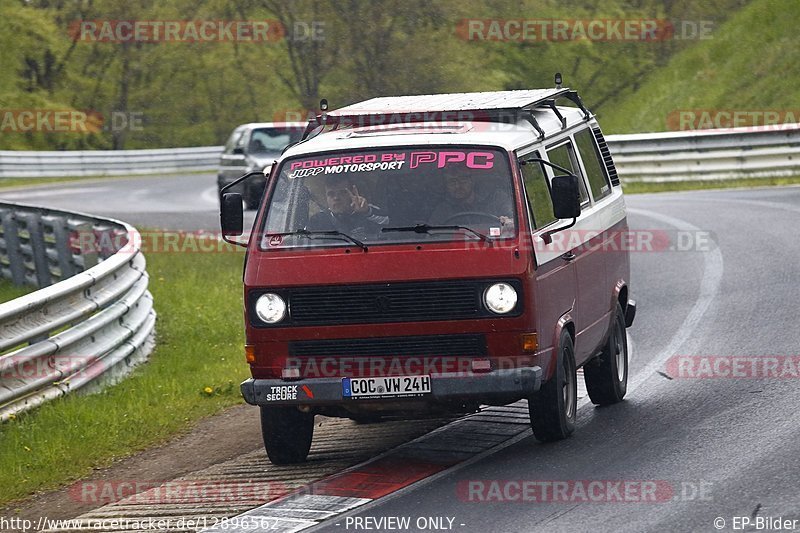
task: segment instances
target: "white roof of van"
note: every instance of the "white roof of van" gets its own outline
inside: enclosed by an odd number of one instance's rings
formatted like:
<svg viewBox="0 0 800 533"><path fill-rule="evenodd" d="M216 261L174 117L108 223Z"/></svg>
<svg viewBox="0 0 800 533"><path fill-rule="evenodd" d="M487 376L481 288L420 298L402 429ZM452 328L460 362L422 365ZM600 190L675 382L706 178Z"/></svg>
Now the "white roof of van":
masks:
<svg viewBox="0 0 800 533"><path fill-rule="evenodd" d="M488 110L516 110L528 108L539 105L544 101L569 93L569 89L562 88L540 89L439 94L384 97L375 98L331 111L331 116L366 115L377 113L406 113L447 112Z"/></svg>
<svg viewBox="0 0 800 533"><path fill-rule="evenodd" d="M456 116L456 120L423 122L405 122L393 123L390 118L388 124L375 126L347 127L322 133L306 141L290 147L285 153L285 157L328 151L387 147L401 145L442 145L447 144L496 146L509 150L514 150L531 144L539 140L540 134L529 121L522 119L513 124L482 121L459 121ZM552 110L538 109L533 112L539 125L545 132L546 137L551 137L564 129L560 121ZM577 108L558 106L559 110L566 120L569 127L585 121L582 111Z"/></svg>

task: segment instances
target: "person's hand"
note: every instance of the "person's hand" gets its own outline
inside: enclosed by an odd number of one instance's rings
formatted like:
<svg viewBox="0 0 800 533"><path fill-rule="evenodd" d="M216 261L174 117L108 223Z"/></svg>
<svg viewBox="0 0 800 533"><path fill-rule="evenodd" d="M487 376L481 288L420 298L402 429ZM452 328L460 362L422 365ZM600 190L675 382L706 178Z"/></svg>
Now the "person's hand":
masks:
<svg viewBox="0 0 800 533"><path fill-rule="evenodd" d="M370 207L365 197L359 195L358 190L354 184L351 191L352 199L351 205L354 213L364 214L369 212Z"/></svg>
<svg viewBox="0 0 800 533"><path fill-rule="evenodd" d="M509 225L513 223L513 219L509 217L505 216L499 216L498 218L503 226Z"/></svg>

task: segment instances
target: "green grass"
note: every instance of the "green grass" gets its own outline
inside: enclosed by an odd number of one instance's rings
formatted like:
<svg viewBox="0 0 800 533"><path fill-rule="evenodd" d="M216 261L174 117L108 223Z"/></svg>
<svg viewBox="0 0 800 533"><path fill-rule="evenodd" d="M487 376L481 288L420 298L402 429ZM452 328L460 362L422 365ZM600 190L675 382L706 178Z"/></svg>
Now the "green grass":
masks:
<svg viewBox="0 0 800 533"><path fill-rule="evenodd" d="M800 175L791 177L757 178L746 178L723 180L703 180L679 182L660 182L656 183L634 182L622 182L624 193L628 194L666 192L713 189L747 188L756 187L779 186L800 184Z"/></svg>
<svg viewBox="0 0 800 533"><path fill-rule="evenodd" d="M25 286L16 286L11 283L11 281L4 279L0 279L0 303L4 303L31 292L36 288Z"/></svg>
<svg viewBox="0 0 800 533"><path fill-rule="evenodd" d="M0 189L7 188L26 187L38 185L42 185L75 181L78 181L91 178L85 177L55 177L51 178L4 178L0 179Z"/></svg>
<svg viewBox="0 0 800 533"><path fill-rule="evenodd" d="M131 377L99 394L69 396L47 404L0 426L0 504L22 498L34 492L60 487L120 458L164 441L186 430L199 419L241 402L238 384L250 374L244 359L241 293L242 253L151 253L147 256L150 287L158 314L156 348L148 362L137 369Z"/></svg>
<svg viewBox="0 0 800 533"><path fill-rule="evenodd" d="M670 130L666 116L679 110L764 110L793 111L796 119L800 100L800 85L796 82L800 77L800 39L796 36L800 22L800 11L796 0L759 0L750 3L733 14L729 20L714 29L711 39L701 41L674 56L667 65L646 78L638 89L621 93L616 100L605 105L597 111L605 133L627 133Z"/></svg>

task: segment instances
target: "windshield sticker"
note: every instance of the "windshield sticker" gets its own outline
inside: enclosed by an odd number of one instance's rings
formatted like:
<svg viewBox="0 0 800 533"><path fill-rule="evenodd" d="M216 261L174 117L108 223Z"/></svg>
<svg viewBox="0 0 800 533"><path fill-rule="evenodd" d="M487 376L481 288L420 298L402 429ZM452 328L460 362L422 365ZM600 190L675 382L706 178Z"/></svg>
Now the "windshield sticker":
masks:
<svg viewBox="0 0 800 533"><path fill-rule="evenodd" d="M459 151L442 151L438 152L411 152L410 157L411 161L410 168L416 168L422 164L436 163L437 168L441 168L458 163L465 163L467 168L478 169L489 169L493 168L493 164L494 154L490 152L470 151L471 152Z"/></svg>
<svg viewBox="0 0 800 533"><path fill-rule="evenodd" d="M499 237L501 234L501 228L497 227L490 227L489 230L489 236L492 237Z"/></svg>
<svg viewBox="0 0 800 533"><path fill-rule="evenodd" d="M280 246L283 240L281 235L274 235L269 238L269 245L272 246Z"/></svg>
<svg viewBox="0 0 800 533"><path fill-rule="evenodd" d="M323 159L313 159L291 162L288 177L292 179L314 176L321 174L337 174L348 172L394 171L402 169L406 161L406 153L382 153L331 157ZM494 168L494 156L493 152L477 151L443 151L435 152L429 151L409 152L410 168L417 168L423 166L433 166L441 168L459 165L463 165L471 169L487 170Z"/></svg>

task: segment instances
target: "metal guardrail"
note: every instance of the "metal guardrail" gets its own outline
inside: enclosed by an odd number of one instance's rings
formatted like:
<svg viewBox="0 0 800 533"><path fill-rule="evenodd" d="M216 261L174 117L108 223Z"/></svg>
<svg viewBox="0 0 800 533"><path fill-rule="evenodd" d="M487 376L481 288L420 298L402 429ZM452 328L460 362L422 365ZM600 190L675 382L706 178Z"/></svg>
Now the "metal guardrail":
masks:
<svg viewBox="0 0 800 533"><path fill-rule="evenodd" d="M800 124L788 124L765 129L745 128L722 130L704 130L624 135L610 135L606 138L622 180L635 181L676 181L800 175ZM50 152L26 152L0 151L0 177L43 177L153 174L188 171L213 171L217 168L222 146L150 150Z"/></svg>
<svg viewBox="0 0 800 533"><path fill-rule="evenodd" d="M149 174L179 172L206 171L217 167L223 146L141 150L101 151L0 151L0 178L15 177L104 176Z"/></svg>
<svg viewBox="0 0 800 533"><path fill-rule="evenodd" d="M118 379L152 351L155 319L143 255L130 237L136 230L125 223L81 214L0 202L0 275L18 284L27 284L45 288L0 305L0 420L45 401L93 383ZM674 181L800 175L800 123L771 129L748 128L607 136L607 141L622 180L634 181ZM222 147L205 147L155 150L55 152L0 152L0 177L26 177L123 175L212 170L216 168ZM128 243L121 248L76 249L73 237L90 234L96 237L111 235Z"/></svg>
<svg viewBox="0 0 800 533"><path fill-rule="evenodd" d="M31 284L44 288L0 305L0 421L54 398L79 389L91 389L117 381L148 356L154 345L155 314L143 255L135 243L140 242L133 227L122 222L75 213L2 202L0 206L0 274L18 284Z"/></svg>
<svg viewBox="0 0 800 533"><path fill-rule="evenodd" d="M607 137L609 147L622 180L654 182L786 176L800 175L800 124L788 124L769 128L738 128L723 130L705 130L624 135L611 135Z"/></svg>

